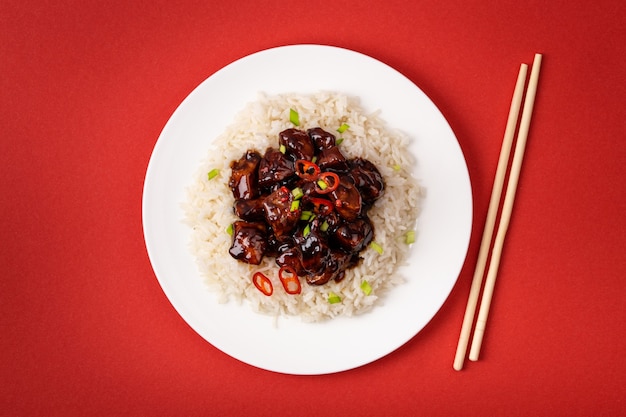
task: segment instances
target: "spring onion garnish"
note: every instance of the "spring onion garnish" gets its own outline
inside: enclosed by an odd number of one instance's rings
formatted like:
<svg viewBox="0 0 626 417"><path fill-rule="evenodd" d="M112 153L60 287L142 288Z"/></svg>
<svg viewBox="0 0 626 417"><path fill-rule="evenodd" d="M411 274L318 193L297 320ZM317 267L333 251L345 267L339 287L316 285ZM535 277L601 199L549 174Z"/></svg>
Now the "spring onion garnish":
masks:
<svg viewBox="0 0 626 417"><path fill-rule="evenodd" d="M300 204L300 200L295 200L291 202L290 211L292 212L298 210Z"/></svg>
<svg viewBox="0 0 626 417"><path fill-rule="evenodd" d="M320 229L322 232L326 232L327 231L329 227L329 224L325 219L324 222L321 224Z"/></svg>
<svg viewBox="0 0 626 417"><path fill-rule="evenodd" d="M377 243L373 241L370 243L370 247L380 254L384 253L383 252L383 248Z"/></svg>
<svg viewBox="0 0 626 417"><path fill-rule="evenodd" d="M343 142L344 138L340 138L336 139L336 146L338 146Z"/></svg>
<svg viewBox="0 0 626 417"><path fill-rule="evenodd" d="M415 231L413 230L411 230L406 233L405 243L407 244L411 244L415 242Z"/></svg>
<svg viewBox="0 0 626 417"><path fill-rule="evenodd" d="M344 123L337 129L337 132L342 133L344 133L350 126L348 124Z"/></svg>
<svg viewBox="0 0 626 417"><path fill-rule="evenodd" d="M226 232L230 235L232 236L234 232L234 227L232 223L231 224L230 223L226 229Z"/></svg>
<svg viewBox="0 0 626 417"><path fill-rule="evenodd" d="M308 236L311 231L311 229L309 224L306 224L305 228L303 230L303 237L304 237Z"/></svg>
<svg viewBox="0 0 626 417"><path fill-rule="evenodd" d="M299 116L298 112L293 109L290 109L290 115L289 113L290 122L296 126L299 126Z"/></svg>
<svg viewBox="0 0 626 417"><path fill-rule="evenodd" d="M220 172L219 169L215 168L208 172L208 180L210 180L216 177L219 173Z"/></svg>
<svg viewBox="0 0 626 417"><path fill-rule="evenodd" d="M324 190L329 187L328 186L325 181L321 180L319 180L318 179L317 184L321 190Z"/></svg>
<svg viewBox="0 0 626 417"><path fill-rule="evenodd" d="M316 163L317 161L317 156L313 156L311 161L312 163Z"/></svg>
<svg viewBox="0 0 626 417"><path fill-rule="evenodd" d="M398 164L394 165L393 166L394 171L399 171L401 170L401 166Z"/></svg>
<svg viewBox="0 0 626 417"><path fill-rule="evenodd" d="M287 153L286 152L286 146L282 144L279 147L279 151L283 154Z"/></svg>
<svg viewBox="0 0 626 417"><path fill-rule="evenodd" d="M330 304L334 304L342 302L341 301L341 297L333 292L330 292L328 297L328 301Z"/></svg>
<svg viewBox="0 0 626 417"><path fill-rule="evenodd" d="M372 292L372 288L369 283L365 280L363 280L360 286L361 289L365 295L369 296L371 293Z"/></svg>
<svg viewBox="0 0 626 417"><path fill-rule="evenodd" d="M299 187L297 187L292 190L292 194L295 200L298 200L303 197L303 190Z"/></svg>
<svg viewBox="0 0 626 417"><path fill-rule="evenodd" d="M301 211L300 220L307 221L309 221L313 215L313 212L306 210Z"/></svg>

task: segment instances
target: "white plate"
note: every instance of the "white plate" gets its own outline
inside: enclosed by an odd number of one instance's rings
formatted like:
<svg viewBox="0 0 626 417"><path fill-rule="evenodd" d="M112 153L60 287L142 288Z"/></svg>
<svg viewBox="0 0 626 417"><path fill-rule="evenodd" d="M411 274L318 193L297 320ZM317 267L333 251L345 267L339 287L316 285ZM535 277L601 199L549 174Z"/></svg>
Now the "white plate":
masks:
<svg viewBox="0 0 626 417"><path fill-rule="evenodd" d="M291 374L322 374L343 371L369 363L388 354L407 342L429 322L445 301L454 285L466 256L472 224L472 198L470 181L464 157L452 130L438 109L418 87L394 69L366 55L340 48L315 45L294 45L265 50L243 58L225 67L205 80L181 103L164 128L154 148L146 174L143 198L143 228L148 254L160 285L175 309L196 332L217 348L239 360L262 369ZM185 190L206 153L209 141L222 133L247 102L255 100L259 91L271 94L292 92L313 93L320 90L335 91L359 97L366 112L381 109L381 116L391 127L401 129L412 138L411 150L418 161L415 174L426 189L426 196L418 223L418 239L413 247L409 266L401 272L410 280L389 293L383 305L378 305L372 312L352 318L340 318L318 324L304 323L296 318L279 319L278 326L273 318L254 313L247 305L235 303L219 304L205 286L188 247L190 231L182 222L184 215L180 207L185 198Z"/></svg>

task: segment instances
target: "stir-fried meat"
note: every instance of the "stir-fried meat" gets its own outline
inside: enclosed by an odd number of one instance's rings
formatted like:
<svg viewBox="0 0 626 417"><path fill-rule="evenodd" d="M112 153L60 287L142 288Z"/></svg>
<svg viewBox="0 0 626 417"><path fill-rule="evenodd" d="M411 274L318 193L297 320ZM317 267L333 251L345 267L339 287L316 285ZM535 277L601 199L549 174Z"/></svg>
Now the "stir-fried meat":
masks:
<svg viewBox="0 0 626 417"><path fill-rule="evenodd" d="M316 230L311 230L307 235L301 234L296 236L295 239L296 244L299 250L300 262L303 268L308 274L313 275L319 274L325 269L330 257L330 249L328 245L327 239Z"/></svg>
<svg viewBox="0 0 626 417"><path fill-rule="evenodd" d="M294 269L297 275L303 275L304 271L301 265L298 251L293 236L287 235L277 236L271 233L268 237L268 243L270 248L268 251L268 255L274 256L276 264L280 266L288 266Z"/></svg>
<svg viewBox="0 0 626 417"><path fill-rule="evenodd" d="M315 147L317 152L327 149L336 145L336 139L334 135L326 131L319 127L315 127L307 130L308 135L312 141Z"/></svg>
<svg viewBox="0 0 626 417"><path fill-rule="evenodd" d="M232 172L229 182L229 186L234 194L235 199L252 199L257 197L259 193L258 174L258 168L261 156L257 151L247 151L241 159L231 162L230 166Z"/></svg>
<svg viewBox="0 0 626 417"><path fill-rule="evenodd" d="M351 254L338 250L331 250L329 254L325 267L318 275L307 275L306 280L311 285L321 285L325 284L331 280L340 281L345 276L345 269L351 258Z"/></svg>
<svg viewBox="0 0 626 417"><path fill-rule="evenodd" d="M328 148L322 149L319 155L317 162L318 166L323 170L329 170L337 172L347 172L349 168L346 159L343 155L340 150L337 146L333 146Z"/></svg>
<svg viewBox="0 0 626 417"><path fill-rule="evenodd" d="M266 150L264 157L260 160L258 171L258 183L261 188L269 188L277 184L283 184L284 182L295 174L294 162L289 158L278 150L273 148L270 148Z"/></svg>
<svg viewBox="0 0 626 417"><path fill-rule="evenodd" d="M293 155L296 161L299 159L311 161L315 154L313 143L306 132L293 128L282 131L279 135L279 144L285 146L285 152L289 155Z"/></svg>
<svg viewBox="0 0 626 417"><path fill-rule="evenodd" d="M300 208L292 209L292 204L294 200L293 194L285 187L280 187L273 192L263 200L263 206L265 213L265 218L275 235L278 237L282 236L292 231L296 225L300 217L301 212Z"/></svg>
<svg viewBox="0 0 626 417"><path fill-rule="evenodd" d="M280 266L288 266L293 268L297 275L301 276L306 274L306 272L303 268L300 259L300 253L297 247L293 247L286 249L278 254L275 259L276 264Z"/></svg>
<svg viewBox="0 0 626 417"><path fill-rule="evenodd" d="M314 182L309 180L301 179L294 184L294 185L299 188L303 192L303 196L307 199L316 195L315 189L316 187Z"/></svg>
<svg viewBox="0 0 626 417"><path fill-rule="evenodd" d="M294 246L294 241L293 236L289 235L276 236L274 233L268 233L268 250L266 251L266 255L275 257L279 254L286 251Z"/></svg>
<svg viewBox="0 0 626 417"><path fill-rule="evenodd" d="M334 202L337 211L342 218L349 221L356 219L361 214L362 204L362 200L361 195L355 185L351 176L343 175L340 178L340 183L336 190L331 192L330 195Z"/></svg>
<svg viewBox="0 0 626 417"><path fill-rule="evenodd" d="M354 219L354 221L341 223L335 230L332 236L333 243L336 244L343 249L350 252L359 252L369 244L373 239L373 226L367 217Z"/></svg>
<svg viewBox="0 0 626 417"><path fill-rule="evenodd" d="M347 160L338 147L334 135L318 127L306 131L287 129L279 134L280 149L269 147L263 156L251 149L240 159L231 163L232 172L229 184L235 198L233 211L241 220L234 222L232 246L229 251L234 258L252 264L259 264L265 256L274 257L277 265L291 267L311 285L322 285L332 280L337 281L344 279L346 270L359 263L361 251L374 239L374 228L366 214L373 203L383 194L385 184L381 174L371 162L361 158Z"/></svg>
<svg viewBox="0 0 626 417"><path fill-rule="evenodd" d="M242 199L236 200L234 204L234 212L237 216L243 220L250 221L256 221L263 220L265 215L263 204L264 198L257 198L255 199L248 199L250 200Z"/></svg>
<svg viewBox="0 0 626 417"><path fill-rule="evenodd" d="M233 222L233 242L229 252L234 258L250 264L259 265L267 248L267 228L264 223L239 221Z"/></svg>
<svg viewBox="0 0 626 417"><path fill-rule="evenodd" d="M362 196L364 204L371 205L376 200L382 196L384 191L384 181L382 176L374 164L367 160L360 158L355 158L349 161L351 175L354 180L356 186Z"/></svg>

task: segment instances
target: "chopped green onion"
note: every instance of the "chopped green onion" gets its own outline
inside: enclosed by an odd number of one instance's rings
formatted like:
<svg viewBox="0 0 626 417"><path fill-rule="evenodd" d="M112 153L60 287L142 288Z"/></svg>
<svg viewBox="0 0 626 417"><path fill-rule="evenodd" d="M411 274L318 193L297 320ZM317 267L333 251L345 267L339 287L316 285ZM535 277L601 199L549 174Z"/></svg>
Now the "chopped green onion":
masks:
<svg viewBox="0 0 626 417"><path fill-rule="evenodd" d="M282 144L279 147L279 151L283 154L287 153L286 152L286 146Z"/></svg>
<svg viewBox="0 0 626 417"><path fill-rule="evenodd" d="M369 296L371 294L372 290L372 288L370 284L365 280L363 280L360 286L361 290L365 293L364 294Z"/></svg>
<svg viewBox="0 0 626 417"><path fill-rule="evenodd" d="M303 230L303 237L304 237L308 236L311 231L310 226L308 223Z"/></svg>
<svg viewBox="0 0 626 417"><path fill-rule="evenodd" d="M346 131L350 126L348 124L344 123L337 129L337 132L342 133Z"/></svg>
<svg viewBox="0 0 626 417"><path fill-rule="evenodd" d="M415 242L415 231L413 230L411 230L406 233L406 237L405 242L407 244L411 244Z"/></svg>
<svg viewBox="0 0 626 417"><path fill-rule="evenodd" d="M394 165L393 166L394 171L399 171L401 170L401 166L398 164Z"/></svg>
<svg viewBox="0 0 626 417"><path fill-rule="evenodd" d="M313 156L312 160L311 161L312 163L316 163L317 159L317 156Z"/></svg>
<svg viewBox="0 0 626 417"><path fill-rule="evenodd" d="M298 200L303 197L303 190L299 187L297 187L292 190L292 194L294 198L294 199Z"/></svg>
<svg viewBox="0 0 626 417"><path fill-rule="evenodd" d="M336 141L336 146L338 146L342 143L344 139L342 138L338 138Z"/></svg>
<svg viewBox="0 0 626 417"><path fill-rule="evenodd" d="M303 210L301 213L300 220L308 221L313 216L313 212L307 210Z"/></svg>
<svg viewBox="0 0 626 417"><path fill-rule="evenodd" d="M383 252L383 248L377 243L373 241L370 243L370 247L380 254L384 253Z"/></svg>
<svg viewBox="0 0 626 417"><path fill-rule="evenodd" d="M291 212L298 210L300 204L300 200L293 200L291 204L290 211L293 211Z"/></svg>
<svg viewBox="0 0 626 417"><path fill-rule="evenodd" d="M232 223L231 224L230 223L226 229L226 232L230 235L232 236L234 232L234 227Z"/></svg>
<svg viewBox="0 0 626 417"><path fill-rule="evenodd" d="M327 231L329 227L329 224L325 219L324 222L321 224L320 229L322 232L326 232Z"/></svg>
<svg viewBox="0 0 626 417"><path fill-rule="evenodd" d="M330 304L334 304L342 302L341 301L341 297L333 292L330 292L328 297L328 301Z"/></svg>
<svg viewBox="0 0 626 417"><path fill-rule="evenodd" d="M208 172L208 180L210 180L216 177L219 173L220 172L219 169L215 168Z"/></svg>
<svg viewBox="0 0 626 417"><path fill-rule="evenodd" d="M326 190L324 189L328 188L328 184L323 180L322 181L321 179L317 181L317 184L321 190Z"/></svg>
<svg viewBox="0 0 626 417"><path fill-rule="evenodd" d="M299 116L298 112L293 109L290 109L290 113L289 118L290 118L290 122L296 126L299 126Z"/></svg>

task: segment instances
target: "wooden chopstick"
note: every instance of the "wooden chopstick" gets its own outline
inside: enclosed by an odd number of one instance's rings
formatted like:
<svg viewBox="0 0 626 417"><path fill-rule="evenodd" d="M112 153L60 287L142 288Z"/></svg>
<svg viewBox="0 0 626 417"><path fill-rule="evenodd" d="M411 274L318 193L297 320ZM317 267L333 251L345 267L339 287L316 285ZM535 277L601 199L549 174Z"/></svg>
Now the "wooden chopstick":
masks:
<svg viewBox="0 0 626 417"><path fill-rule="evenodd" d="M523 96L528 65L521 64L516 83L505 130L503 141L493 186L488 212L480 247L478 259L473 278L460 336L453 365L454 370L461 370L463 366L479 296L494 229L508 162ZM522 137L521 144L518 137L514 158L517 162L512 172L518 171L513 178L513 182L509 179L503 212L505 216L504 225L501 219L491 260L485 294L483 296L480 312L470 354L470 360L477 360L483 337L498 266L505 234L509 222L526 140L536 91L541 55L536 54L531 75L519 133ZM496 260L494 264L494 253Z"/></svg>
<svg viewBox="0 0 626 417"><path fill-rule="evenodd" d="M500 221L486 280L475 330L470 351L469 359L473 361L478 360L484 334L498 269L502 250L511 215L528 134L537 89L539 72L542 58L542 54L535 54L523 108L517 140Z"/></svg>
<svg viewBox="0 0 626 417"><path fill-rule="evenodd" d="M475 313L479 298L484 273L490 247L502 190L511 149L523 96L528 66L525 64L521 64L511 103L493 186L488 211L477 262L475 269L458 344L453 367L457 370L461 370L463 366Z"/></svg>

